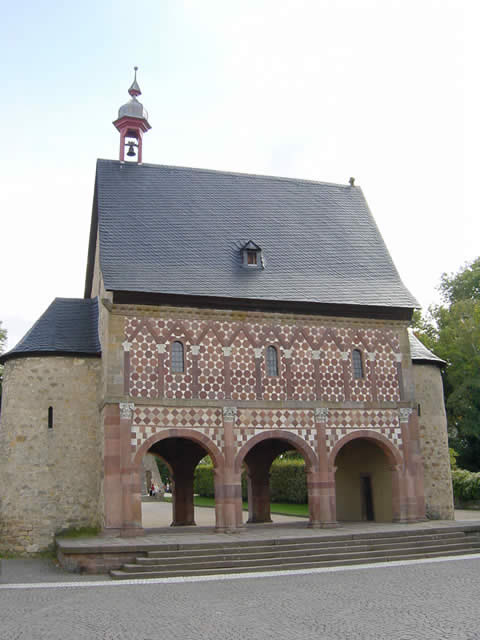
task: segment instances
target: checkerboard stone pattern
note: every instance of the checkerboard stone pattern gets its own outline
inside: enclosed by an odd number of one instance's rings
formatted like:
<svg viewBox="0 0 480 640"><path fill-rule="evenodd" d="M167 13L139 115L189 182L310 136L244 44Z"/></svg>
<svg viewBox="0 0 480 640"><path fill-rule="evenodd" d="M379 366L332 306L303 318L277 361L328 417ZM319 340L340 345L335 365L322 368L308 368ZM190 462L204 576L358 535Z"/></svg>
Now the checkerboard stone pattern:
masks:
<svg viewBox="0 0 480 640"><path fill-rule="evenodd" d="M132 450L136 450L153 435L169 428L189 428L204 434L221 450L223 446L223 429L222 410L213 408L190 408L154 407L143 406L135 408L131 433L131 440Z"/></svg>
<svg viewBox="0 0 480 640"><path fill-rule="evenodd" d="M360 429L369 429L386 437L394 446L400 450L403 448L401 429L397 410L330 410L328 416L326 431L327 449L330 453L338 440Z"/></svg>
<svg viewBox="0 0 480 640"><path fill-rule="evenodd" d="M278 430L281 437L281 432L287 431L294 434L302 438L311 446L315 446L315 439L316 431L314 421L314 410L255 410L241 409L238 413L235 431L235 437L238 448L240 448L253 437L258 434L268 430Z"/></svg>

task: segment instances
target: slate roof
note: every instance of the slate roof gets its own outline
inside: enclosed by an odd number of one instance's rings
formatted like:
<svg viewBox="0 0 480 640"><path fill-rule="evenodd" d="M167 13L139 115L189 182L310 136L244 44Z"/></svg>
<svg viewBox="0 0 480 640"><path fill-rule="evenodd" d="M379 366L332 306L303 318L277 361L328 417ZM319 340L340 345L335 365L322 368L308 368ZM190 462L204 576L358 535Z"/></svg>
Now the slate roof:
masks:
<svg viewBox="0 0 480 640"><path fill-rule="evenodd" d="M79 355L98 356L102 353L98 335L98 304L97 299L84 299L56 298L33 326L14 348L0 357L0 363L14 357L37 355Z"/></svg>
<svg viewBox="0 0 480 640"><path fill-rule="evenodd" d="M428 364L436 364L439 366L443 366L447 363L438 357L425 347L421 341L416 337L410 328L408 332L410 347L412 361L417 364L425 363Z"/></svg>
<svg viewBox="0 0 480 640"><path fill-rule="evenodd" d="M360 188L351 186L275 177L148 164L123 163L109 160L97 160L96 198L100 236L100 261L106 290L281 301L298 301L315 303L410 308L418 307L418 303L401 281ZM258 244L263 250L264 269L250 270L242 268L241 248L250 240ZM96 228L92 228L85 296L90 294Z"/></svg>

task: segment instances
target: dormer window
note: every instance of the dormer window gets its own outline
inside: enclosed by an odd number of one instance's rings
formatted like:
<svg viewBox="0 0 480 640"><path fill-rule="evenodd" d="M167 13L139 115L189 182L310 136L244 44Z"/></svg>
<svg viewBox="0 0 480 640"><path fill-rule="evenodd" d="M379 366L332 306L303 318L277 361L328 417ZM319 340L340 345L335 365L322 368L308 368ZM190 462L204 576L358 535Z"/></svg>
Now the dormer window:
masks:
<svg viewBox="0 0 480 640"><path fill-rule="evenodd" d="M262 251L261 247L251 240L245 244L241 250L242 254L242 263L243 267L250 269L259 269L263 268L263 264Z"/></svg>

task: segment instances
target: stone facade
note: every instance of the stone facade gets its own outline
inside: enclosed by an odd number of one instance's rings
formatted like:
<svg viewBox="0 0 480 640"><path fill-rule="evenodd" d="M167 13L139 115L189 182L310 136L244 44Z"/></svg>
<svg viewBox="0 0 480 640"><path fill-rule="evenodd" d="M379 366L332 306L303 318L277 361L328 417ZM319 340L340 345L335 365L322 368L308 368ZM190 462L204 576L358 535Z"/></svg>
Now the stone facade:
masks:
<svg viewBox="0 0 480 640"><path fill-rule="evenodd" d="M30 357L10 360L5 364L0 434L0 551L34 552L51 545L55 532L72 527L99 526L103 509L99 496L102 464L98 401L100 362L98 358L55 357Z"/></svg>
<svg viewBox="0 0 480 640"><path fill-rule="evenodd" d="M439 367L433 364L423 364L414 365L415 396L418 403L419 411L420 445L425 468L424 480L427 516L436 519L452 519L454 515L454 510L450 463L448 449L447 421L445 412L442 379Z"/></svg>
<svg viewBox="0 0 480 640"><path fill-rule="evenodd" d="M217 531L233 530L243 525L240 478L243 464L249 472L250 521L269 521L268 472L271 462L281 452L292 448L302 453L306 461L311 526L335 526L337 515L336 482L337 456L346 444L375 452L372 460L347 473L343 467L341 495L346 495L345 478L372 472L374 496L382 496L378 513L395 521L415 521L425 517L424 482L427 512L432 517L453 518L443 398L437 367L411 365L406 322L399 321L117 304L102 289L99 319L102 359L55 356L7 360L0 434L2 495L0 505L2 549L30 552L47 546L61 529L99 524L108 532L123 535L142 534L141 499L145 455L149 452L162 457L171 468L175 481L174 525L193 523L193 471L200 458L209 453L214 463ZM181 341L184 351L184 372L172 373L172 343ZM278 360L278 375L269 375L265 351L274 346ZM361 356L363 375L355 378L352 353L355 349ZM53 407L53 429L48 429L48 408ZM360 513L359 496L351 513ZM340 516L347 512L342 504Z"/></svg>

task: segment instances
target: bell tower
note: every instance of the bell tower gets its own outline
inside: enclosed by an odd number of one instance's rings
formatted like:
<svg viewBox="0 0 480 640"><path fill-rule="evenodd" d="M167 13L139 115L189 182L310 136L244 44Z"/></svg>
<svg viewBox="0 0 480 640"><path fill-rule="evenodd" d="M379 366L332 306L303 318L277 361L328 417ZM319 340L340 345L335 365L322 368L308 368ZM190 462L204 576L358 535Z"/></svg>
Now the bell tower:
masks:
<svg viewBox="0 0 480 640"><path fill-rule="evenodd" d="M127 103L120 107L118 114L118 119L112 123L120 133L120 149L119 158L121 162L125 162L125 155L133 162L142 163L142 142L143 134L152 128L148 122L148 114L142 104L137 100L137 96L141 95L141 91L136 78L136 74L138 67L134 66L135 73L133 82L128 91L131 97ZM125 154L125 147L129 147L127 153Z"/></svg>

